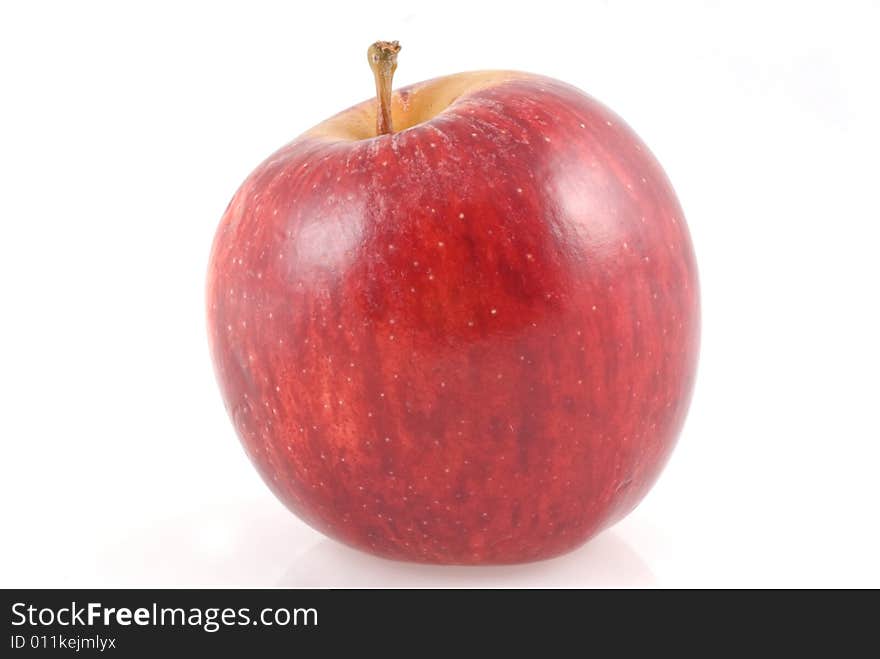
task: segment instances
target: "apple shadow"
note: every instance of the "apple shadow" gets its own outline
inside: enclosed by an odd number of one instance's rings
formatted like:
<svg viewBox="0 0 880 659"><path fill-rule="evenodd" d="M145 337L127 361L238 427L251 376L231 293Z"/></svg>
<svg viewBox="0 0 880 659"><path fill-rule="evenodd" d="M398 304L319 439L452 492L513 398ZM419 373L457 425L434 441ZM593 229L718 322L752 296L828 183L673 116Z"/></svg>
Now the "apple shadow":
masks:
<svg viewBox="0 0 880 659"><path fill-rule="evenodd" d="M323 537L279 505L265 505L255 502L238 502L212 505L148 523L121 533L115 541L102 548L95 556L91 581L111 587L128 586L240 586L265 587L275 583L293 557L320 542Z"/></svg>
<svg viewBox="0 0 880 659"><path fill-rule="evenodd" d="M324 539L302 554L291 566L277 585L284 587L375 588L437 587L452 588L468 587L487 588L558 588L651 587L657 584L654 574L639 554L612 529L596 537L577 550L556 558L527 564L499 566L443 566L398 562L371 556L328 539Z"/></svg>
<svg viewBox="0 0 880 659"><path fill-rule="evenodd" d="M266 586L335 588L412 587L481 587L485 588L532 587L650 587L656 585L654 574L639 554L612 528L573 552L545 561L509 566L441 566L391 561L360 552L320 535L279 505L264 505L259 502L217 502L127 529L118 529L116 539L96 552L86 585L118 587L123 586Z"/></svg>

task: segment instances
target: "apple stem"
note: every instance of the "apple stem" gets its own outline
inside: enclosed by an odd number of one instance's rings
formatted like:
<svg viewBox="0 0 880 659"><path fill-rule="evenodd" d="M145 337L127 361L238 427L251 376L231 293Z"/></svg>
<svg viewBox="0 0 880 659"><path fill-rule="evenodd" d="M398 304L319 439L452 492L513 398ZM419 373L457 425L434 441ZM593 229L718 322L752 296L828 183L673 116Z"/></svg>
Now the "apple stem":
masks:
<svg viewBox="0 0 880 659"><path fill-rule="evenodd" d="M401 48L398 41L377 41L368 48L368 60L374 76L377 96L377 108L376 129L377 135L393 134L391 105L392 79L397 66L397 55Z"/></svg>

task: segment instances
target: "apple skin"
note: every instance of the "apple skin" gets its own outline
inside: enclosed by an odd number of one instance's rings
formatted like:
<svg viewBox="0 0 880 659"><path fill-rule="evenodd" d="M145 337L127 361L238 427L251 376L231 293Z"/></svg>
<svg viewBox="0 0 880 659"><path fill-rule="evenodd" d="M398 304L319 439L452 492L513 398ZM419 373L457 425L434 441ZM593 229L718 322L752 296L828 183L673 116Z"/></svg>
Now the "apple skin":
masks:
<svg viewBox="0 0 880 659"><path fill-rule="evenodd" d="M655 482L674 447L689 405L698 354L699 302L696 263L682 211L664 171L633 131L607 108L569 85L533 74L498 74L419 125L371 139L345 139L314 129L277 152L257 168L234 196L218 228L210 260L207 297L210 346L223 398L246 452L276 496L315 529L352 546L391 559L450 564L501 564L545 559L572 549L632 511ZM411 95L436 83L395 91L395 103L405 109ZM371 101L338 116L371 116Z"/></svg>

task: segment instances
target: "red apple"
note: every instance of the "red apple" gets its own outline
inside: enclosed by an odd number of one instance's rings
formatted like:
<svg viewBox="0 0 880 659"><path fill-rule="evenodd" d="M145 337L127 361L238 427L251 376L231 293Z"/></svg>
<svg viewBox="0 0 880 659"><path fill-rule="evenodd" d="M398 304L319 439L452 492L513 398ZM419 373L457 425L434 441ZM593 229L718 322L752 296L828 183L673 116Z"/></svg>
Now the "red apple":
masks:
<svg viewBox="0 0 880 659"><path fill-rule="evenodd" d="M291 510L319 530L354 547L395 559L456 564L510 563L547 558L575 548L631 511L654 483L670 455L687 412L698 354L699 312L697 273L688 230L673 189L656 160L625 122L595 100L563 82L522 72L492 71L447 76L398 90L377 111L375 101L361 103L310 130L260 164L235 194L217 230L210 261L207 301L211 350L225 403L247 453L268 485ZM390 89L390 75L376 77L380 92Z"/></svg>

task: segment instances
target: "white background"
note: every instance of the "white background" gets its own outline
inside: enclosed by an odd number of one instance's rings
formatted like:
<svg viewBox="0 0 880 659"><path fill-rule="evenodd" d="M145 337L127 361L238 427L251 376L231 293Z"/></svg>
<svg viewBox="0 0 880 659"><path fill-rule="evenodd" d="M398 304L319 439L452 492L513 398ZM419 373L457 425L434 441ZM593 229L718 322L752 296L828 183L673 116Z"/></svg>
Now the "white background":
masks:
<svg viewBox="0 0 880 659"><path fill-rule="evenodd" d="M878 430L880 301L877 33L880 17L876 3L658 2L285 2L3 3L0 12L0 288L1 532L0 586L188 585L403 586L880 586L880 434ZM557 77L588 91L622 115L654 150L678 191L692 230L701 272L704 309L703 345L696 395L677 451L657 486L635 513L581 549L551 562L504 568L443 568L385 562L340 546L304 526L275 500L248 462L225 415L207 352L203 292L209 246L218 220L237 185L265 156L315 123L373 93L364 49L376 38L402 40L398 86L465 69L518 68Z"/></svg>

